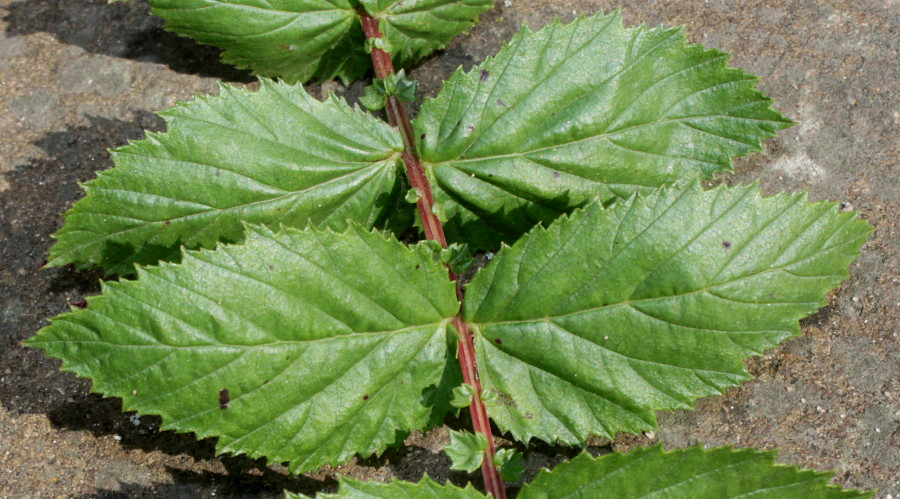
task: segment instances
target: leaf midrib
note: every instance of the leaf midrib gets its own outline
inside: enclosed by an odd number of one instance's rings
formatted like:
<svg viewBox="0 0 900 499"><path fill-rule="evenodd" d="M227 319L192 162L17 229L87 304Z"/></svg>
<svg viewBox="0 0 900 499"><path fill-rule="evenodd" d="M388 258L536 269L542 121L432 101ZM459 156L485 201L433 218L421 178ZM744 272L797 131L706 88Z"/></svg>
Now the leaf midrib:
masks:
<svg viewBox="0 0 900 499"><path fill-rule="evenodd" d="M658 366L688 372L692 374L701 373L734 376L740 374L730 371L724 371L684 366L636 357L612 349L588 338L583 337L556 323L550 322L553 326L562 332L591 344L614 356L619 357L627 361ZM598 394L570 379L539 365L530 363L524 360L516 352L503 347L507 343L500 344L492 343L485 338L483 342L495 350L502 352L531 368L535 368L552 375L557 378L588 393L598 396ZM647 384L668 397L681 403L683 402L656 387L647 380ZM633 372L646 381L645 377L631 366ZM710 385L707 381L701 379L705 384Z"/></svg>
<svg viewBox="0 0 900 499"><path fill-rule="evenodd" d="M692 481L708 474L718 472L739 466L744 465L746 460L738 462L733 462L726 465L706 470L702 473L698 475L692 475L685 479L645 493L634 497L639 498L646 498L653 497L662 492L673 487ZM629 469L639 465L644 460L658 457L648 452L645 456L641 456L640 460L629 460L624 466L620 466L608 473L586 484L578 491L560 497L568 498L573 497L578 497L580 492L586 488L591 486L608 480L608 478L616 474L627 473Z"/></svg>
<svg viewBox="0 0 900 499"><path fill-rule="evenodd" d="M154 7L154 10L163 11L193 11L219 7L230 8L240 10L250 10L286 14L294 16L310 13L323 12L351 12L355 14L355 11L351 9L331 8L313 10L295 11L289 11L272 8L267 8L250 5L225 2L218 0L204 0L214 5L204 5L199 7L189 8L172 8Z"/></svg>
<svg viewBox="0 0 900 499"><path fill-rule="evenodd" d="M644 313L632 305L639 303L670 299L676 299L695 294L706 292L717 298L723 298L708 292L719 287L733 283L739 280L762 275L769 272L780 271L788 272L787 268L797 263L793 262L782 267L773 267L760 272L742 275L731 280L718 283L694 290L677 294L637 299L630 299L566 313L534 318L511 320L480 322L475 317L471 319L474 324L482 326L497 325L524 324L535 322L544 322L599 311L610 307L625 306L633 308L639 312ZM801 278L824 278L833 274L810 276L802 276L791 274ZM815 302L781 302L787 304L820 303L820 300ZM760 302L759 306L781 303ZM737 333L757 331L727 331ZM682 327L691 328L690 326L678 325ZM704 328L692 328L696 329L709 330ZM841 277L835 273L834 277Z"/></svg>
<svg viewBox="0 0 900 499"><path fill-rule="evenodd" d="M505 110L496 117L492 121L482 132L479 137L466 146L460 156L465 156L470 149L480 142L480 138L491 136L490 132L498 122L518 105L529 97L547 81L556 75L558 70L592 44L601 36L606 33L607 29L616 22L616 18L612 17L602 30L572 53L567 52L567 56L558 64L553 67L540 81L535 83L528 91L524 93L516 103L510 103ZM592 88L589 93L593 93L609 84L614 79L634 67L636 63L652 53L678 35L678 31L673 30L671 35L661 40L657 44L624 65L599 84ZM485 106L493 98L494 92L499 84L499 79L487 98ZM501 79L508 69L508 64L502 73ZM515 59L515 52L510 58L510 62ZM632 37L632 44L635 38Z"/></svg>
<svg viewBox="0 0 900 499"><path fill-rule="evenodd" d="M550 79L556 75L558 70L576 55L580 53L606 33L609 28L616 23L616 17L611 15L601 30L577 48L576 54L570 54L567 46L567 56L561 60L546 72L542 79L533 83L529 89L521 95L515 103L510 103L504 111L500 113L483 129L479 137L468 144L459 156L465 156L467 152L479 142L482 137L488 136L495 125L518 105L532 95L536 89L540 88ZM525 37L521 36L512 54L484 101L486 107L493 97L501 82L506 75L510 65L515 61L520 47L526 43ZM597 86L596 89L601 87L626 70L641 58L639 57L619 70ZM481 127L486 113L482 109L479 127ZM546 43L552 42L554 38L551 34ZM658 45L652 48L648 53L656 49ZM471 103L475 103L477 99L471 99ZM554 29L559 25L555 24L551 26ZM541 55L542 58L546 52L546 48ZM572 37L578 32L573 30ZM473 106L467 106L467 111ZM471 73L466 76L471 78Z"/></svg>
<svg viewBox="0 0 900 499"><path fill-rule="evenodd" d="M507 158L522 157L572 145L581 142L604 139L621 148L608 137L642 127L646 127L669 122L676 122L699 132L710 135L714 135L707 131L695 128L682 121L689 119L719 117L740 120L770 122L770 120L755 119L723 115L709 115L684 116L672 118L664 118L608 132L604 131L598 134L525 151L478 157L467 157L460 159L452 159L436 162L423 161L423 165L434 167L446 166L451 167L455 164L473 162L479 162L490 161ZM717 137L744 145L754 147L756 144L749 144L726 137L715 135ZM703 160L691 158L682 158L703 163L710 163ZM676 158L675 156L671 156L659 154L661 157ZM715 164L720 167L723 165Z"/></svg>
<svg viewBox="0 0 900 499"><path fill-rule="evenodd" d="M68 248L65 252L54 257L49 264L61 258L66 254L71 254L79 251L86 247L96 245L115 237L150 225L187 219L193 217L211 216L214 221L216 215L221 212L231 210L239 210L254 206L270 203L274 203L295 196L300 197L308 191L318 188L333 182L339 181L370 168L374 174L384 168L378 166L381 162L389 166L392 162L392 156L387 159L376 162L368 168L361 168L344 175L330 179L321 183L310 186L298 191L289 191L282 195L271 198L263 199L244 204L220 208L213 208L169 219L153 220L113 233L103 233L82 230L78 232L90 232L104 237L88 241L73 248ZM104 213L88 212L79 212L79 214L92 214L110 216ZM159 234L156 234L151 238L140 247L143 248ZM373 175L362 184L366 184L378 175ZM100 190L120 190L111 188L99 187ZM206 227L185 241L189 241L207 227ZM119 265L135 255L130 256L115 265ZM357 194L358 190L352 192L350 197Z"/></svg>
<svg viewBox="0 0 900 499"><path fill-rule="evenodd" d="M283 142L277 138L270 138L255 134L248 130L243 130L217 122L201 118L188 114L178 115L179 119L200 123L223 129L247 137L251 140L260 140L294 151L305 158L310 158L329 163L353 165L359 163L370 163L374 161L364 159L347 161L316 155L308 148L302 149L293 144ZM354 151L362 155L368 152L392 153L388 156L399 155L399 151L393 150L388 146L379 151L370 145L361 144L352 140L355 137L347 137L340 134L339 138L345 141L344 146L348 142L352 142L360 147ZM278 92L273 92L281 100L294 106L304 114L313 119L318 126L316 131L327 137L326 132L332 132L328 125L322 123L320 119L311 113L305 111ZM327 138L334 139L335 135Z"/></svg>
<svg viewBox="0 0 900 499"><path fill-rule="evenodd" d="M343 333L327 337L311 339L287 340L279 340L247 345L224 343L189 345L172 345L161 343L149 344L116 343L93 340L40 340L30 341L29 345L56 344L73 344L106 345L124 348L151 348L174 349L205 349L232 348L243 350L283 345L311 344L344 338L363 337L375 335L384 335L388 337L398 334L404 334L420 328L441 327L450 323L451 319L447 318L437 322L413 325L404 328L378 331L371 331ZM70 322L64 319L58 320L65 322Z"/></svg>

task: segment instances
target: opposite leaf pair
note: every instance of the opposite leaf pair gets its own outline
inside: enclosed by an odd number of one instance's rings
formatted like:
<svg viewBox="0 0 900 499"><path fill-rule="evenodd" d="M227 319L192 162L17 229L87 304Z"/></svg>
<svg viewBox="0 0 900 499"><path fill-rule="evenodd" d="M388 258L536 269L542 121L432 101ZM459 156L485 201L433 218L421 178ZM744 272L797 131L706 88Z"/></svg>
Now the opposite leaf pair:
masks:
<svg viewBox="0 0 900 499"><path fill-rule="evenodd" d="M581 18L568 25L554 23L534 33L525 28L494 56L467 73L458 70L434 99L426 99L413 126L419 156L428 175L451 242L467 243L474 249L495 250L502 241L510 244L538 223L546 224L597 197L606 203L683 179L708 176L730 168L730 157L759 149L759 141L791 123L769 107L771 101L753 88L755 78L727 66L727 54L685 44L681 29L624 28L618 13ZM217 241L240 241L243 222L303 227L309 222L342 230L349 218L366 227L388 227L397 232L409 225L414 207L403 202L402 141L396 130L332 97L322 103L307 95L302 88L263 80L257 93L221 86L220 97L202 97L162 113L169 130L114 151L117 167L85 185L87 196L73 206L51 252L50 266L69 263L101 265L112 273L132 274L134 265L176 258L182 245L190 249L213 247Z"/></svg>
<svg viewBox="0 0 900 499"><path fill-rule="evenodd" d="M493 58L467 72L457 71L434 99L426 100L406 135L333 97L319 103L298 86L264 79L255 93L223 85L219 97L202 97L163 113L169 130L113 151L117 167L84 186L87 194L67 215L49 264L99 264L112 273L137 274L137 280L107 283L86 309L61 315L27 343L63 360L65 369L94 379L93 390L122 398L125 409L163 416L164 428L218 437L218 450L287 463L293 473L344 463L354 455L379 454L411 432L436 426L466 393L454 355L459 337L453 324L472 332L481 382L493 422L517 441L581 444L592 434L605 437L654 429L655 411L681 409L749 378L741 362L798 332L797 320L824 304L824 295L841 281L871 229L862 221L798 194L762 198L754 185L704 191L697 180L730 168L730 158L759 148L759 141L789 124L753 86L756 79L728 67L726 54L685 45L680 29L625 28L616 13L521 32ZM391 50L401 64L444 44L491 4L482 0L149 0L169 28L225 48L225 60L289 80L360 75L365 49ZM519 497L561 496L568 492L610 497L695 493L720 497L779 492L832 496L857 494L825 486L828 476L772 465L770 455L746 451L690 449L667 454L656 448L596 459L583 455L524 486ZM474 489L440 486L427 479L419 484L343 482L341 497L482 497ZM409 202L432 193L452 246L430 240L406 247L393 236L410 227L414 211ZM446 275L468 264L464 246L500 251L463 292ZM407 189L402 157L416 154L434 191ZM476 465L487 439L480 432L455 461L464 470ZM390 75L368 97L380 97L414 88ZM359 18L376 19L385 38L363 44ZM515 465L512 452L502 451L485 463Z"/></svg>
<svg viewBox="0 0 900 499"><path fill-rule="evenodd" d="M264 77L277 77L290 82L304 82L311 79L325 80L339 78L347 84L364 76L371 68L360 23L360 10L378 20L386 41L381 48L389 48L398 65L409 64L442 47L475 23L478 16L492 7L493 0L149 0L154 14L166 20L165 28L192 38L201 43L223 48L222 58L226 62Z"/></svg>
<svg viewBox="0 0 900 499"><path fill-rule="evenodd" d="M596 459L584 453L550 471L541 470L532 481L522 487L517 497L521 499L605 498L613 499L633 498L790 498L845 499L870 496L864 492L842 489L826 484L832 473L820 473L774 464L774 453L724 448L705 450L699 447L667 452L656 446L651 448L637 449L627 454L609 454ZM332 499L436 499L483 499L488 498L469 485L464 489L450 484L439 485L426 476L420 483L396 481L386 484L340 478L340 493L321 496ZM298 498L302 496L288 493L287 498Z"/></svg>
<svg viewBox="0 0 900 499"><path fill-rule="evenodd" d="M312 228L272 230L250 225L244 244L220 246L216 251L186 252L181 263L138 270L138 280L104 284L104 296L90 299L88 308L58 317L28 343L66 360L63 368L94 379L94 390L123 399L125 409L163 416L164 428L219 436L218 450L289 463L293 473L345 462L355 454L378 454L414 429L424 429L444 419L453 389L461 383L455 363L451 320L460 308L452 284L427 243L408 248L396 240L353 224L341 233ZM825 293L839 283L869 232L868 225L826 203L808 204L803 194L761 198L756 187L719 188L705 192L694 182L632 197L606 210L596 202L502 249L468 286L461 311L474 334L482 385L498 397L490 415L499 428L523 443L535 439L581 445L591 434L605 437L654 429L656 411L690 407L695 399L715 394L748 378L741 361L797 333L797 320L823 306ZM231 397L226 409L219 402L222 389Z"/></svg>

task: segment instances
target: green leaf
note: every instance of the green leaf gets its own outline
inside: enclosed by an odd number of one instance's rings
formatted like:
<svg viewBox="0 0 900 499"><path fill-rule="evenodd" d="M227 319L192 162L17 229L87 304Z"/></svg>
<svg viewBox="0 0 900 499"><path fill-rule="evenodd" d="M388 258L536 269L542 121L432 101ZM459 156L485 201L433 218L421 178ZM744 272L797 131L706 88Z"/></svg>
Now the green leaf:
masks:
<svg viewBox="0 0 900 499"><path fill-rule="evenodd" d="M416 98L417 81L408 79L405 74L405 70L401 69L399 72L391 74L386 81L386 85L389 81L392 92L388 95L396 95L399 100L405 102L414 102Z"/></svg>
<svg viewBox="0 0 900 499"><path fill-rule="evenodd" d="M446 223L448 220L447 214L447 210L444 203L433 203L431 211L442 223Z"/></svg>
<svg viewBox="0 0 900 499"><path fill-rule="evenodd" d="M404 102L411 102L415 100L415 96L417 85L417 81L408 79L405 74L405 70L401 69L399 72L390 74L387 78L383 79L375 78L371 85L367 87L363 96L360 100L370 109L374 110L381 109L385 103L386 97L395 96L400 100Z"/></svg>
<svg viewBox="0 0 900 499"><path fill-rule="evenodd" d="M473 433L465 431L461 432L450 430L450 445L444 448L445 452L452 461L451 469L471 472L477 469L481 466L483 459L483 451L489 447L489 443L484 435L480 433Z"/></svg>
<svg viewBox="0 0 900 499"><path fill-rule="evenodd" d="M475 262L473 255L466 244L453 243L446 248L442 248L439 253L439 257L442 263L448 266L455 274L460 275L466 272Z"/></svg>
<svg viewBox="0 0 900 499"><path fill-rule="evenodd" d="M357 10L359 3L374 17L380 19L380 27L386 38L386 42L374 42L392 50L397 65L406 65L444 46L474 23L477 16L491 7L492 1L486 0L301 0L150 0L154 13L166 20L165 29L223 49L222 57L224 61L262 76L281 78L290 82L303 82L313 78L321 80L339 78L346 84L364 75L372 67Z"/></svg>
<svg viewBox="0 0 900 499"><path fill-rule="evenodd" d="M154 14L166 20L165 29L190 37L201 43L223 48L222 60L243 69L251 69L255 75L281 78L289 82L306 81L312 78L323 80L339 77L346 83L362 77L372 65L364 51L364 37L353 0L149 0Z"/></svg>
<svg viewBox="0 0 900 499"><path fill-rule="evenodd" d="M300 87L264 80L256 93L223 84L218 97L200 97L161 113L168 126L168 133L154 135L111 152L117 168L98 173L98 178L83 185L87 195L65 214L66 221L50 253L49 267L71 263L100 265L114 273L132 273L134 263L145 264L178 257L179 246L209 248L219 241L239 241L243 232L242 223L279 223L303 228L309 221L342 230L350 219L369 227L382 223L402 200L402 142L396 130L332 96L323 103L310 96Z"/></svg>
<svg viewBox="0 0 900 499"><path fill-rule="evenodd" d="M730 169L730 158L760 149L759 142L792 123L770 108L770 100L753 88L757 78L727 67L728 56L720 51L685 45L681 28L623 28L619 13L582 18L563 26L558 20L534 33L525 28L494 56L467 73L457 70L435 99L425 100L414 126L421 158L429 173L437 202L445 204L449 223L445 228L450 240L465 241L480 249L493 249L502 241L510 243L539 222L546 223L597 196L605 202L695 176L706 177Z"/></svg>
<svg viewBox="0 0 900 499"><path fill-rule="evenodd" d="M416 204L421 197L421 191L416 188L412 188L407 191L405 197L405 201L412 204Z"/></svg>
<svg viewBox="0 0 900 499"><path fill-rule="evenodd" d="M497 393L493 390L483 388L481 392L481 400L486 408L491 408L495 406L498 402Z"/></svg>
<svg viewBox="0 0 900 499"><path fill-rule="evenodd" d="M410 247L352 224L344 233L310 228L302 230L286 228L276 234L260 226L249 226L246 243L185 254L183 263L139 269L137 281L106 282L101 296L88 299L88 308L59 316L26 343L62 360L64 369L93 379L93 391L122 398L124 409L163 416L163 428L196 433L199 438L218 436L217 450L288 463L292 473L317 469L324 464L342 464L355 454L380 453L414 429L422 429L441 420L449 409L450 390L461 382L445 329L459 306L445 270L425 248Z"/></svg>
<svg viewBox="0 0 900 499"><path fill-rule="evenodd" d="M376 48L388 53L392 53L393 49L388 38L367 38L365 41L365 51L367 54L371 54L372 50Z"/></svg>
<svg viewBox="0 0 900 499"><path fill-rule="evenodd" d="M775 453L743 449L720 448L705 450L699 447L665 452L658 446L637 449L627 454L612 453L595 459L585 452L551 471L541 470L532 482L523 487L518 497L524 499L583 497L624 499L653 497L668 498L724 499L729 498L831 498L872 497L869 493L827 485L832 473L822 473L774 463Z"/></svg>
<svg viewBox="0 0 900 499"><path fill-rule="evenodd" d="M394 63L400 66L405 66L420 59L433 51L445 47L456 36L475 24L479 15L493 7L493 0L360 0L359 2L371 16L380 20L379 29L390 42Z"/></svg>
<svg viewBox="0 0 900 499"><path fill-rule="evenodd" d="M383 92L379 90L374 83L365 88L363 95L359 98L359 102L365 107L370 110L375 111L382 109L386 105L387 97Z"/></svg>
<svg viewBox="0 0 900 499"><path fill-rule="evenodd" d="M470 482L464 489L451 484L441 485L436 483L426 474L419 483L414 483L397 480L386 483L357 481L343 476L337 477L340 484L338 494L321 494L317 496L327 499L340 499L344 498L361 499L367 498L378 499L485 499L489 497L474 489Z"/></svg>
<svg viewBox="0 0 900 499"><path fill-rule="evenodd" d="M534 437L547 441L581 445L590 434L611 438L618 432L634 433L655 428L655 411L691 408L697 398L716 395L750 377L741 362L799 333L798 321L826 304L825 295L847 276L847 269L872 229L852 213L840 213L832 203L808 203L805 194L782 194L762 199L757 186L721 187L705 193L696 181L623 200L606 211L596 202L544 229L539 226L513 246L503 248L467 287L464 315L475 332L477 361L483 387L498 391L499 405L491 410L492 420L523 443Z"/></svg>
<svg viewBox="0 0 900 499"><path fill-rule="evenodd" d="M873 497L871 493L829 485L830 472L822 473L774 463L775 453L743 449L720 448L705 450L699 447L665 452L658 446L638 449L626 454L615 453L596 458L584 453L550 471L541 470L532 482L523 486L517 497L524 499L583 497L624 499L653 497L670 498L688 497L705 499L790 497L832 499L859 497ZM397 481L389 483L365 482L339 477L340 488L337 494L322 496L328 498L385 498L431 499L484 498L468 484L466 490L450 485L440 486L426 476L419 484Z"/></svg>
<svg viewBox="0 0 900 499"><path fill-rule="evenodd" d="M500 475L503 480L509 482L516 482L522 479L524 472L523 457L522 453L518 452L513 449L506 448L497 450L494 457L494 462L498 469Z"/></svg>
<svg viewBox="0 0 900 499"><path fill-rule="evenodd" d="M471 404L474 393L474 386L464 383L463 384L453 389L452 394L452 398L450 402L451 407L462 408L467 407Z"/></svg>

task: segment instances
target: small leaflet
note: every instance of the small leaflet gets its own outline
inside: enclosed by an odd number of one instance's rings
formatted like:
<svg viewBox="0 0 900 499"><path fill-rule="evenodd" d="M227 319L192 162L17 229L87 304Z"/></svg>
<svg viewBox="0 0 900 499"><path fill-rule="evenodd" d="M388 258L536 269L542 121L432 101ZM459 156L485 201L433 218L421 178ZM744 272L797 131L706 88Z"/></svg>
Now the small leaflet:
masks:
<svg viewBox="0 0 900 499"><path fill-rule="evenodd" d="M450 457L452 462L451 469L460 470L471 472L479 468L483 461L483 451L487 449L489 445L485 436L480 433L461 432L450 430L450 445L444 448L446 454Z"/></svg>
<svg viewBox="0 0 900 499"><path fill-rule="evenodd" d="M467 407L471 404L474 393L474 387L468 384L465 383L453 389L453 397L450 403L451 406L458 408L462 408Z"/></svg>

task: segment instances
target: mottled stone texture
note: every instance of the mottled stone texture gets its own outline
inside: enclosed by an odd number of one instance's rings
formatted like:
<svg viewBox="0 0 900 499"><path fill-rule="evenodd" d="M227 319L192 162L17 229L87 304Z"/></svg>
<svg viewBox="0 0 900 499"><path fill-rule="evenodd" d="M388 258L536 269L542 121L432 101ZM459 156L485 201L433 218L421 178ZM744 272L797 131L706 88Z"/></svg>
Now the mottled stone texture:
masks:
<svg viewBox="0 0 900 499"><path fill-rule="evenodd" d="M900 173L898 169L900 70L900 4L895 0L655 0L637 1L499 0L497 8L447 49L427 59L412 72L423 94L431 96L458 65L468 68L492 53L524 23L536 28L554 19L621 8L628 24L685 24L689 41L733 52L732 63L760 76L760 86L797 125L766 143L764 152L736 161L736 175L721 177L731 183L759 180L765 191L809 189L812 198L838 200L846 209L859 211L876 229L845 284L833 294L831 305L803 322L803 335L748 363L756 379L721 396L700 401L696 410L661 415L659 432L594 444L592 451L622 450L659 441L669 448L697 443L780 448L779 460L817 469L836 469L836 483L900 495L898 350ZM106 150L163 126L152 113L198 93L214 92L217 79L253 84L249 76L217 62L217 51L163 32L142 1L107 5L104 0L0 0L0 435L0 497L180 497L273 495L285 488L300 491L333 490L335 469L291 479L278 468L240 457L214 457L212 442L156 430L159 419L120 413L119 402L89 394L89 383L58 371L58 363L18 344L72 302L98 292L98 274L66 268L40 271L53 232L61 225L60 213L82 194L76 184L111 166ZM448 437L443 428L407 439L407 446L387 452L382 458L358 460L336 470L356 477L417 479L425 472L441 481L465 482L467 475L451 471L439 449ZM572 449L540 446L526 453L530 473L574 454ZM330 83L312 88L317 95L328 89L354 98L362 89Z"/></svg>

